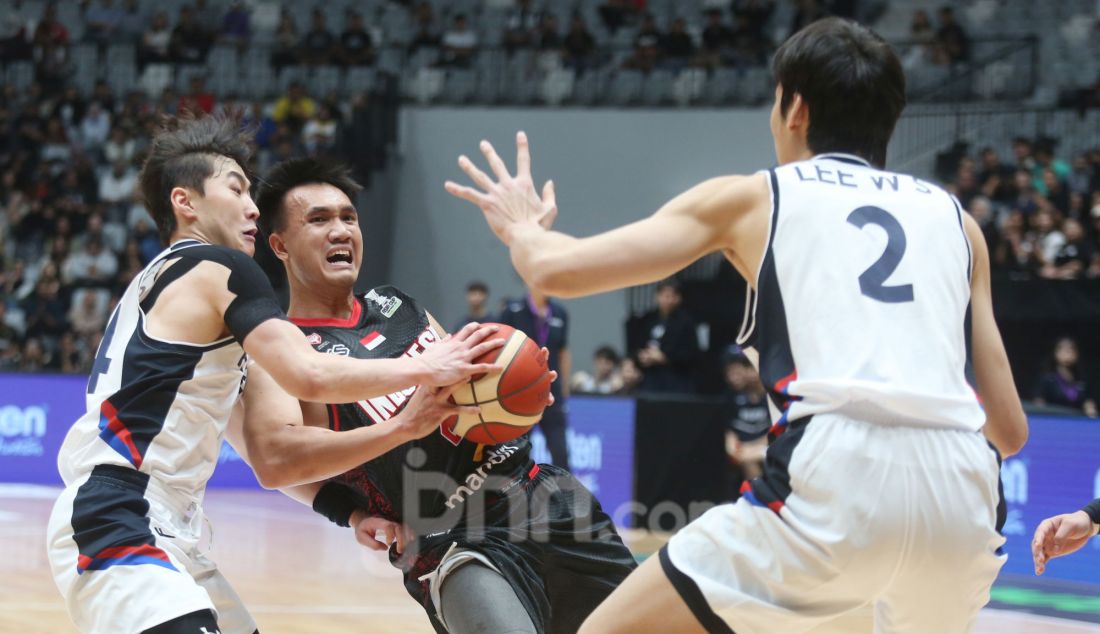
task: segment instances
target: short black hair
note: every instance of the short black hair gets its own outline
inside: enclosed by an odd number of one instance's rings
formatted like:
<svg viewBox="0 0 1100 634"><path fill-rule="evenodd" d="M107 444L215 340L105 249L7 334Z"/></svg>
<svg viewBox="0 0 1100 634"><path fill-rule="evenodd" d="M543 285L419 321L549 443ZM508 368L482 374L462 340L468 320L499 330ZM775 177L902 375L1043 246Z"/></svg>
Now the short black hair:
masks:
<svg viewBox="0 0 1100 634"><path fill-rule="evenodd" d="M665 288L670 288L682 296L682 287L678 280L674 278L666 278L666 279L659 281L656 286L656 291L660 291Z"/></svg>
<svg viewBox="0 0 1100 634"><path fill-rule="evenodd" d="M161 123L161 131L154 135L149 153L144 163L140 177L140 187L146 206L156 223L159 236L166 244L177 227L170 195L174 187L187 187L204 195L204 181L214 174L215 162L222 157L236 161L242 170L247 170L247 164L252 152L250 132L242 126L240 119L234 116L204 116L200 118L185 117L165 117Z"/></svg>
<svg viewBox="0 0 1100 634"><path fill-rule="evenodd" d="M489 291L487 284L481 281L476 280L470 282L466 287L466 293L479 291L488 295Z"/></svg>
<svg viewBox="0 0 1100 634"><path fill-rule="evenodd" d="M257 224L267 236L285 229L285 197L292 190L300 186L312 184L327 184L337 188L354 201L356 193L362 190L362 186L352 178L349 168L343 164L328 160L308 157L284 161L272 167L263 179L256 200L260 215Z"/></svg>
<svg viewBox="0 0 1100 634"><path fill-rule="evenodd" d="M605 344L596 349L593 357L606 359L616 365L620 364L620 356L613 347Z"/></svg>
<svg viewBox="0 0 1100 634"><path fill-rule="evenodd" d="M775 81L782 89L780 112L785 115L796 93L800 95L809 110L808 144L813 153L844 152L863 157L877 167L884 167L887 147L897 121L906 104L905 75L896 54L881 37L869 29L849 20L834 17L816 21L790 37L776 52L772 66Z"/></svg>

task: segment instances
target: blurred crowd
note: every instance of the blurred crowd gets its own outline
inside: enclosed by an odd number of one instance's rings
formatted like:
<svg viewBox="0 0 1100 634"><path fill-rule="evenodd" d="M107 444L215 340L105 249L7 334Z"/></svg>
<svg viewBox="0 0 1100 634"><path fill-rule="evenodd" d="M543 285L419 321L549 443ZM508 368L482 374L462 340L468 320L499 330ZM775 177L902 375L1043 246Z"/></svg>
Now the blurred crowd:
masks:
<svg viewBox="0 0 1100 634"><path fill-rule="evenodd" d="M944 175L950 189L981 225L990 250L992 266L995 273L1016 279L1041 278L1064 280L1100 277L1100 149L1067 157L1058 156L1055 139L1029 139L1021 137L1013 140L1011 157L1002 157L991 147L983 148L975 157L963 153L953 156L954 168Z"/></svg>

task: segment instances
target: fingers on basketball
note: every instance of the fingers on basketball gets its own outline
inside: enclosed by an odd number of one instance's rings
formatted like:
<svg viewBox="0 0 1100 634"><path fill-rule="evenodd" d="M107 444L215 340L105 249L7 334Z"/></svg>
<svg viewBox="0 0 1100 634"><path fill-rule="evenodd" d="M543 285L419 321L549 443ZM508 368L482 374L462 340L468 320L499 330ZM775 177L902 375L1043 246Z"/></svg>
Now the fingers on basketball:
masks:
<svg viewBox="0 0 1100 634"><path fill-rule="evenodd" d="M539 420L550 399L550 387L553 376L548 367L546 358L537 345L524 334L508 326L501 325L500 329L490 336L502 340L504 344L474 361L495 364L501 368L500 373L477 375L454 391L451 397L456 404L480 407L476 415L460 414L454 424L455 431L470 441L488 445L496 445L522 436Z"/></svg>

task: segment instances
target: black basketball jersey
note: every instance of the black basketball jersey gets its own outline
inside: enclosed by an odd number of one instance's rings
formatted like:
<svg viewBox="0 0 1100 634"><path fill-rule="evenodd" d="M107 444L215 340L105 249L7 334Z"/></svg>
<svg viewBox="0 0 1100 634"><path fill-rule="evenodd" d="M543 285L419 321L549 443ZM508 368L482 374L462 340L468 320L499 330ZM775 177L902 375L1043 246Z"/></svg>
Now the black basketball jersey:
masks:
<svg viewBox="0 0 1100 634"><path fill-rule="evenodd" d="M495 446L483 446L457 437L449 428L453 421L448 421L426 437L409 442L332 480L350 487L370 514L406 523L418 532L437 529L445 516L460 517L468 500L483 490L503 493L507 482L518 480L532 465L527 436ZM320 352L366 359L417 356L442 337L430 324L426 313L414 299L392 286L380 286L357 298L349 319L291 319L302 329L311 345ZM329 427L337 432L370 425L383 424L401 411L418 388L413 386L402 391L353 403L328 406Z"/></svg>

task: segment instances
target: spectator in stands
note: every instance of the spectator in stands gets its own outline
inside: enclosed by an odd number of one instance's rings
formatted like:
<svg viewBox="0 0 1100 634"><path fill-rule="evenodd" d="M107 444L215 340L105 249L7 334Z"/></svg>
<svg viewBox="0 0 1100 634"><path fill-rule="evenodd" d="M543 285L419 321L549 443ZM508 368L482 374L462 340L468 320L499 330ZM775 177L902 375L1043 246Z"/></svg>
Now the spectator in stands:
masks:
<svg viewBox="0 0 1100 634"><path fill-rule="evenodd" d="M293 134L301 130L305 123L313 117L317 109L316 102L306 94L304 88L300 82L294 81L289 84L287 93L276 101L272 114L272 118L276 124L287 124Z"/></svg>
<svg viewBox="0 0 1100 634"><path fill-rule="evenodd" d="M311 28L304 36L301 47L302 55L302 61L311 65L318 65L331 63L335 60L336 44L336 38L327 28L325 14L320 8L315 8L311 15Z"/></svg>
<svg viewBox="0 0 1100 634"><path fill-rule="evenodd" d="M1060 181L1066 179L1070 173L1070 165L1065 161L1054 156L1055 141L1051 139L1042 139L1034 144L1034 162L1032 167L1033 183L1035 189L1040 195L1048 196L1047 181L1044 175L1044 170L1051 170L1054 174L1055 178ZM1064 210L1064 206L1059 208Z"/></svg>
<svg viewBox="0 0 1100 634"><path fill-rule="evenodd" d="M1076 409L1090 417L1097 417L1098 413L1095 397L1079 365L1079 350L1076 341L1069 337L1063 337L1056 340L1048 371L1041 376L1034 399L1037 403L1061 406Z"/></svg>
<svg viewBox="0 0 1100 634"><path fill-rule="evenodd" d="M204 64L211 44L211 37L196 18L192 6L184 5L180 10L177 23L172 32L170 39L169 49L171 61L181 64Z"/></svg>
<svg viewBox="0 0 1100 634"><path fill-rule="evenodd" d="M1015 174L1013 180L1013 187L1015 194L1015 199L1011 201L1011 206L1020 211L1026 216L1032 215L1038 208L1038 201L1040 197L1034 188L1030 172L1023 169L1018 169Z"/></svg>
<svg viewBox="0 0 1100 634"><path fill-rule="evenodd" d="M611 346L603 345L596 349L593 358L593 375L582 371L574 373L572 380L573 391L577 393L598 394L615 394L621 392L623 388L623 382L619 367L621 362L619 355Z"/></svg>
<svg viewBox="0 0 1100 634"><path fill-rule="evenodd" d="M656 68L660 55L660 44L662 35L657 26L655 16L647 13L634 39L634 47L632 55L624 62L623 67L627 69L639 70L647 74Z"/></svg>
<svg viewBox="0 0 1100 634"><path fill-rule="evenodd" d="M57 349L50 360L47 365L48 369L65 373L75 373L79 371L83 364L83 353L78 346L75 336L72 332L66 332L60 336Z"/></svg>
<svg viewBox="0 0 1100 634"><path fill-rule="evenodd" d="M29 22L18 11L8 10L0 13L0 59L19 61L31 59L31 52Z"/></svg>
<svg viewBox="0 0 1100 634"><path fill-rule="evenodd" d="M409 44L409 49L411 53L422 47L431 48L438 47L441 42L441 37L435 21L435 15L431 3L424 1L418 3L414 11L414 20L416 24L416 32Z"/></svg>
<svg viewBox="0 0 1100 634"><path fill-rule="evenodd" d="M579 76L594 64L594 57L596 49L595 38L587 28L582 14L574 11L570 19L569 29L563 41L563 59L566 66L575 70Z"/></svg>
<svg viewBox="0 0 1100 634"><path fill-rule="evenodd" d="M457 332L468 323L488 321L491 317L488 308L489 288L485 283L479 280L475 280L468 283L465 290L466 313L455 323L451 331Z"/></svg>
<svg viewBox="0 0 1100 634"><path fill-rule="evenodd" d="M656 295L656 308L640 317L637 330L633 330L641 339L630 342L628 354L636 359L644 374L641 389L654 392L692 393L695 389L694 372L700 353L694 320L681 308L682 296L679 284L673 280L665 280L658 284Z"/></svg>
<svg viewBox="0 0 1100 634"><path fill-rule="evenodd" d="M1000 233L997 214L992 202L985 195L974 197L966 208L974 219L980 226L988 248L990 252L994 252L1000 243Z"/></svg>
<svg viewBox="0 0 1100 634"><path fill-rule="evenodd" d="M600 5L598 9L601 19L607 31L614 35L620 28L633 23L638 13L638 6L629 0L607 0L604 4Z"/></svg>
<svg viewBox="0 0 1100 634"><path fill-rule="evenodd" d="M45 5L43 17L36 27L33 38L33 42L36 48L68 47L70 40L68 29L57 19L57 6L52 2Z"/></svg>
<svg viewBox="0 0 1100 634"><path fill-rule="evenodd" d="M35 78L47 95L59 93L71 71L69 63L70 57L70 42L69 33L65 26L57 20L56 5L50 2L45 8L43 18L36 27L33 40L33 58L35 62Z"/></svg>
<svg viewBox="0 0 1100 634"><path fill-rule="evenodd" d="M644 377L635 360L631 356L627 356L622 359L620 367L620 372L623 384L622 388L616 393L626 395L633 394L639 390Z"/></svg>
<svg viewBox="0 0 1100 634"><path fill-rule="evenodd" d="M180 113L190 112L194 115L207 114L213 113L215 106L215 97L205 89L205 78L201 75L196 74L191 77L190 82L190 93L180 97L179 103L176 110Z"/></svg>
<svg viewBox="0 0 1100 634"><path fill-rule="evenodd" d="M62 277L66 284L73 284L83 286L106 286L111 283L118 270L118 261L116 256L105 247L101 238L92 238L85 241L83 247L77 249L63 262Z"/></svg>
<svg viewBox="0 0 1100 634"><path fill-rule="evenodd" d="M80 137L84 147L91 152L99 151L106 142L111 130L111 114L107 111L97 102L91 102L81 122L80 129Z"/></svg>
<svg viewBox="0 0 1100 634"><path fill-rule="evenodd" d="M122 42L134 44L141 41L147 22L147 17L142 9L139 0L126 0L117 31Z"/></svg>
<svg viewBox="0 0 1100 634"><path fill-rule="evenodd" d="M1088 276L1095 276L1100 273L1100 255L1086 237L1084 228L1080 221L1074 218L1068 218L1063 222L1062 231L1064 238L1063 244L1059 247L1052 260L1040 269L1040 276L1050 279L1078 279Z"/></svg>
<svg viewBox="0 0 1100 634"><path fill-rule="evenodd" d="M759 40L767 40L766 29L768 21L775 10L776 4L775 0L733 0L731 8L736 21L744 18L747 29Z"/></svg>
<svg viewBox="0 0 1100 634"><path fill-rule="evenodd" d="M98 192L100 201L110 207L115 207L115 214L119 217L123 216L133 197L137 181L137 175L128 162L123 160L116 160L113 165L111 170L104 172L99 181Z"/></svg>
<svg viewBox="0 0 1100 634"><path fill-rule="evenodd" d="M163 12L157 12L153 18L149 26L142 35L141 43L137 49L137 64L140 70L150 63L161 64L171 62L171 46L172 32L169 28L168 16Z"/></svg>
<svg viewBox="0 0 1100 634"><path fill-rule="evenodd" d="M706 11L706 23L701 35L701 47L697 63L704 68L713 69L723 65L731 55L734 36L733 30L724 23L721 11L714 9Z"/></svg>
<svg viewBox="0 0 1100 634"><path fill-rule="evenodd" d="M24 344L18 367L19 372L24 373L28 373L39 372L47 369L49 362L49 357L39 338L35 337L29 337Z"/></svg>
<svg viewBox="0 0 1100 634"><path fill-rule="evenodd" d="M107 314L106 310L108 297L107 291L103 289L81 288L74 292L68 318L69 324L72 331L82 338L87 338L98 332L102 332L106 323Z"/></svg>
<svg viewBox="0 0 1100 634"><path fill-rule="evenodd" d="M0 350L12 346L18 346L20 339L19 333L13 325L9 321L7 302L3 300L0 295Z"/></svg>
<svg viewBox="0 0 1100 634"><path fill-rule="evenodd" d="M466 14L459 13L455 17L451 28L445 32L442 38L443 54L440 62L446 66L460 67L465 68L470 66L473 55L478 46L478 36L469 26Z"/></svg>
<svg viewBox="0 0 1100 634"><path fill-rule="evenodd" d="M986 147L981 151L978 175L979 186L983 194L998 203L1009 203L1015 194L1015 189L1013 183L1014 170L1012 166L1004 165L996 151L991 147Z"/></svg>
<svg viewBox="0 0 1100 634"><path fill-rule="evenodd" d="M532 0L517 0L516 6L510 11L506 20L502 41L507 52L511 54L516 50L522 48L530 48L536 46L536 31L539 25L540 14L533 5Z"/></svg>
<svg viewBox="0 0 1100 634"><path fill-rule="evenodd" d="M299 39L297 27L292 16L285 8L281 12L275 35L275 41L271 58L271 64L278 71L286 66L299 64L300 58Z"/></svg>
<svg viewBox="0 0 1100 634"><path fill-rule="evenodd" d="M109 137L103 148L103 155L106 162L110 164L114 164L118 162L123 162L129 164L133 163L136 156L137 145L134 139L130 135L126 126L122 125L115 125L112 129Z"/></svg>
<svg viewBox="0 0 1100 634"><path fill-rule="evenodd" d="M1038 264L1040 268L1052 263L1065 242L1065 237L1057 227L1054 213L1050 208L1048 203L1035 213L1031 220L1031 225L1034 230Z"/></svg>
<svg viewBox="0 0 1100 634"><path fill-rule="evenodd" d="M1064 185L1062 180L1055 174L1054 170L1047 168L1042 171L1041 178L1043 186L1045 198L1049 201L1058 212L1064 213L1068 211L1070 207L1070 192Z"/></svg>
<svg viewBox="0 0 1100 634"><path fill-rule="evenodd" d="M968 157L965 157L959 162L954 183L950 184L948 187L956 196L964 208L968 208L973 197L979 193L979 183L977 177L974 161Z"/></svg>
<svg viewBox="0 0 1100 634"><path fill-rule="evenodd" d="M372 65L375 60L375 51L372 39L365 27L362 15L358 11L348 10L347 15L347 25L340 37L340 55L342 63L347 66L357 66Z"/></svg>
<svg viewBox="0 0 1100 634"><path fill-rule="evenodd" d="M84 13L84 36L85 40L96 44L101 52L112 42L117 41L119 28L125 13L119 8L115 6L113 0L100 0L86 9Z"/></svg>
<svg viewBox="0 0 1100 634"><path fill-rule="evenodd" d="M939 56L941 50L936 41L936 36L928 12L923 9L915 9L910 25L909 38L912 42L909 48L902 57L903 66L907 69L911 69L933 64L941 63Z"/></svg>
<svg viewBox="0 0 1100 634"><path fill-rule="evenodd" d="M742 353L730 353L724 363L726 388L724 399L726 407L726 419L725 444L727 457L731 465L728 493L731 498L737 498L742 481L754 478L760 475L767 442L767 433L772 423L765 389L755 368Z"/></svg>
<svg viewBox="0 0 1100 634"><path fill-rule="evenodd" d="M828 13L818 0L797 0L796 5L796 10L793 17L790 30L788 36L796 33L806 26L818 20L828 16Z"/></svg>
<svg viewBox="0 0 1100 634"><path fill-rule="evenodd" d="M40 160L49 168L51 173L55 174L59 172L65 164L69 162L72 155L72 149L68 135L60 118L52 116L47 122L45 138L40 148ZM88 114L84 119L87 120Z"/></svg>
<svg viewBox="0 0 1100 634"><path fill-rule="evenodd" d="M662 64L677 73L688 66L695 53L695 45L690 34L687 33L685 20L681 17L677 17L671 22L669 30L660 40L660 53L662 60Z"/></svg>
<svg viewBox="0 0 1100 634"><path fill-rule="evenodd" d="M235 0L229 7L223 17L220 36L221 41L236 47L239 52L243 52L249 44L251 37L251 16L248 8L242 0Z"/></svg>
<svg viewBox="0 0 1100 634"><path fill-rule="evenodd" d="M968 35L957 21L953 8L945 4L938 12L940 26L936 33L936 39L942 50L946 60L950 64L970 62L970 40Z"/></svg>
<svg viewBox="0 0 1100 634"><path fill-rule="evenodd" d="M61 285L56 272L56 267L51 263L40 273L34 288L34 292L22 302L21 306L24 316L26 326L25 333L26 337L57 337L67 329L65 305L59 294Z"/></svg>
<svg viewBox="0 0 1100 634"><path fill-rule="evenodd" d="M540 20L535 39L535 45L541 52L559 52L564 45L564 41L559 31L559 25L556 15L550 12L543 12Z"/></svg>
<svg viewBox="0 0 1100 634"><path fill-rule="evenodd" d="M1094 176L1086 153L1080 151L1073 158L1069 175L1066 178L1066 185L1071 193L1086 196L1093 190L1093 186Z"/></svg>
<svg viewBox="0 0 1100 634"><path fill-rule="evenodd" d="M331 156L335 150L339 134L339 126L331 107L326 104L321 104L317 111L317 115L309 120L302 129L302 144L306 153L312 156Z"/></svg>

